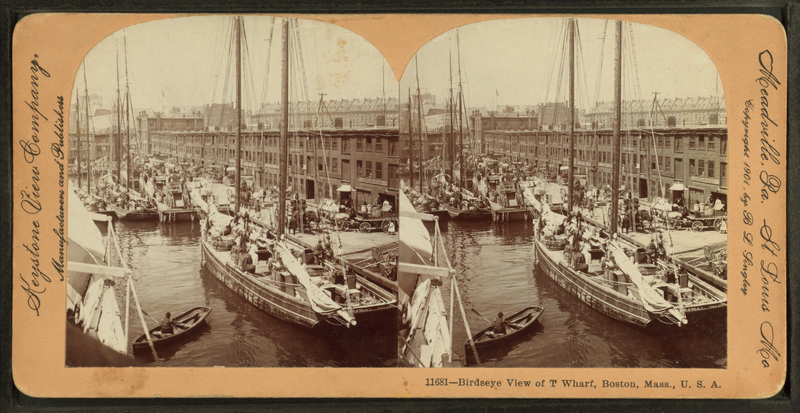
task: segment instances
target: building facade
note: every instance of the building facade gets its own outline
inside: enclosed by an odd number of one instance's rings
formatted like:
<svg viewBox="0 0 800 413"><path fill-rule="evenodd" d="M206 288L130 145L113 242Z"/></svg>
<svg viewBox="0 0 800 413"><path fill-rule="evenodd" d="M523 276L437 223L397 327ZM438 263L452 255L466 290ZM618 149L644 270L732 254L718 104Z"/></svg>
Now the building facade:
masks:
<svg viewBox="0 0 800 413"><path fill-rule="evenodd" d="M336 199L347 197L356 205L386 200L396 206L399 187L398 169L399 165L398 128L371 128L367 129L338 129L289 131L288 152L289 189L298 193L301 198L320 200L325 198ZM236 136L230 132L154 131L150 133L154 154L174 158L178 161L213 169L223 173L236 165ZM280 133L276 131L247 131L242 133L241 176L251 177L257 187L266 188L279 186L279 151Z"/></svg>
<svg viewBox="0 0 800 413"><path fill-rule="evenodd" d="M728 176L727 143L727 128L708 126L688 128L626 129L621 132L621 186L631 190L634 197L649 198L665 196L670 199L677 195L668 189L677 182L684 185L683 197L692 204L698 201L704 202L711 196L727 201ZM494 154L513 162L523 162L548 171L551 175L565 172L569 164L569 135L560 131L484 131L485 153ZM575 134L574 174L585 176L588 183L597 188L611 185L612 153L612 129L596 130L578 130Z"/></svg>

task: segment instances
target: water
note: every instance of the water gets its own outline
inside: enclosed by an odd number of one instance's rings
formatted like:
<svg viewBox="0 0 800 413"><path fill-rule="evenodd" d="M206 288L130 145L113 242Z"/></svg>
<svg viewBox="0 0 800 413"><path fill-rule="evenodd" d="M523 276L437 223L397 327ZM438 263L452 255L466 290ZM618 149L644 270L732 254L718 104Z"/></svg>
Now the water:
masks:
<svg viewBox="0 0 800 413"><path fill-rule="evenodd" d="M468 322L473 334L490 324L469 309L473 308L491 321L500 310L507 316L525 307L533 305L542 306L545 310L540 319L541 324L519 344L501 351L482 364L487 367L637 367L727 368L727 333L724 325L701 329L686 329L680 333L660 334L641 330L611 319L579 301L561 288L533 264L533 228L530 222L499 224L487 222L462 222L452 221L441 227L445 245L456 272ZM468 337L459 311L456 307L454 322L454 350L461 360L465 359L463 342ZM449 290L446 286L443 291L444 301L449 301Z"/></svg>
<svg viewBox="0 0 800 413"><path fill-rule="evenodd" d="M382 367L396 357L396 333L381 332L362 337L347 335L338 337L324 336L277 319L263 312L235 294L212 275L200 267L200 222L165 224L114 221L121 249L132 271L135 285L142 308L156 320L161 320L168 310L174 316L196 306L208 306L213 309L207 320L208 324L193 340L159 351L159 367L197 367L218 366L241 367ZM131 341L144 332L132 303L130 333ZM125 303L124 288L117 288L118 301L123 312ZM152 362L152 356L138 357L144 363ZM156 321L145 317L150 328L157 325Z"/></svg>

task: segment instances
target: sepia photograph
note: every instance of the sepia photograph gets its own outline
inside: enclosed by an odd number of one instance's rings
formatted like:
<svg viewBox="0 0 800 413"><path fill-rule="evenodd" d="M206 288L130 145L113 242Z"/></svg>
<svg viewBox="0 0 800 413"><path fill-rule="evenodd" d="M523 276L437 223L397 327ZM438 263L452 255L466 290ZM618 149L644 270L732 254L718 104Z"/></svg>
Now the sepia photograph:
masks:
<svg viewBox="0 0 800 413"><path fill-rule="evenodd" d="M474 23L445 32L422 47L411 60L400 82L401 177L404 195L400 213L416 225L403 224L400 239L401 360L406 366L727 368L727 122L724 92L715 66L703 50L681 35L650 25L593 18L522 18Z"/></svg>
<svg viewBox="0 0 800 413"><path fill-rule="evenodd" d="M786 23L768 14L511 14L489 13L259 14L234 11L226 14L34 13L16 21L12 43L13 162L12 327L12 378L20 393L35 398L195 398L354 399L533 399L750 399L753 404L786 391L789 369L787 219L788 114L793 106Z"/></svg>
<svg viewBox="0 0 800 413"><path fill-rule="evenodd" d="M395 360L397 315L396 294L399 168L396 82L381 53L358 35L339 27L309 20L263 16L201 16L147 22L117 31L97 44L83 60L74 83L69 136L69 254L66 361L68 366L104 366L383 367Z"/></svg>

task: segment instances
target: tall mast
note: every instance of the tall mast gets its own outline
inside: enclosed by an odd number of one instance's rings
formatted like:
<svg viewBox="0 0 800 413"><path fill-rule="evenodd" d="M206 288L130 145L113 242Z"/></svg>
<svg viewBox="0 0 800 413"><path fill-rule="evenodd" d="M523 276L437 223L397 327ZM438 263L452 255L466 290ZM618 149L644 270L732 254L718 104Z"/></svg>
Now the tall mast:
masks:
<svg viewBox="0 0 800 413"><path fill-rule="evenodd" d="M284 233L286 216L286 188L288 183L287 174L287 167L288 147L287 143L288 131L288 93L289 83L288 85L289 63L288 57L289 49L289 23L288 19L284 19L283 24L282 70L281 74L282 78L281 89L281 112L279 154L279 180L279 198L278 235L279 239Z"/></svg>
<svg viewBox="0 0 800 413"><path fill-rule="evenodd" d="M616 21L616 42L615 65L614 90L614 112L615 110L613 129L612 177L611 222L609 233L613 234L617 233L618 223L618 208L620 168L620 139L621 117L621 74L622 58L621 54L622 46L622 21Z"/></svg>
<svg viewBox="0 0 800 413"><path fill-rule="evenodd" d="M423 187L423 175L424 167L423 169L424 150L422 138L423 129L422 126L422 119L421 96L419 81L418 64L417 56L415 53L416 82L417 80L417 104L418 136L420 152L420 168L419 191L422 195Z"/></svg>
<svg viewBox="0 0 800 413"><path fill-rule="evenodd" d="M88 88L86 78L85 61L83 66L84 72L85 96L85 115L87 135L87 192L91 193L92 164L91 145L91 140L88 132L90 127L89 120L89 112L88 105L89 107Z"/></svg>
<svg viewBox="0 0 800 413"><path fill-rule="evenodd" d="M415 179L414 154L413 124L412 117L412 107L411 90L409 87L408 96L409 100L408 103L409 115L408 113L409 127L409 150L410 172L410 185L413 190Z"/></svg>
<svg viewBox="0 0 800 413"><path fill-rule="evenodd" d="M76 93L76 110L77 126L76 130L77 134L77 144L78 148L77 153L77 160L78 184L78 188L82 188L82 182L81 173L82 175L81 164L82 158L81 154L82 150L81 143L81 126L80 115L79 98L79 94L80 93ZM77 92L77 87L75 91Z"/></svg>
<svg viewBox="0 0 800 413"><path fill-rule="evenodd" d="M241 77L241 31L240 16L234 17L235 31L235 45L236 49L235 53L236 65L236 113L235 117L236 123L236 150L235 183L235 211L238 215L240 208L241 174L240 170L241 166Z"/></svg>
<svg viewBox="0 0 800 413"><path fill-rule="evenodd" d="M464 155L463 144L463 118L462 112L464 108L462 106L462 81L461 76L460 53L460 39L458 29L456 33L457 37L457 51L458 73L459 80L458 91L458 97L459 111L458 116L459 128L459 149L458 153L459 157L459 188L463 188L463 159Z"/></svg>
<svg viewBox="0 0 800 413"><path fill-rule="evenodd" d="M449 79L450 83L449 94L449 102L448 106L449 114L449 124L450 128L448 136L449 136L448 141L448 173L451 179L454 180L453 171L454 156L455 152L453 146L454 146L453 129L453 98L452 75L452 51L449 56Z"/></svg>
<svg viewBox="0 0 800 413"><path fill-rule="evenodd" d="M125 36L124 39L125 65L126 87L125 97L126 113L126 141L127 151L126 174L126 187L130 189L131 173L131 165L132 161L131 157L130 138L130 113L131 109L130 105L129 84L127 64L127 41Z"/></svg>
<svg viewBox="0 0 800 413"><path fill-rule="evenodd" d="M568 183L568 211L572 213L573 209L574 165L574 147L575 109L574 91L575 87L574 70L574 52L575 46L574 42L575 22L574 18L569 20L569 123L569 160Z"/></svg>
<svg viewBox="0 0 800 413"><path fill-rule="evenodd" d="M116 162L116 169L117 183L121 183L121 115L119 77L119 70L118 47L117 50L117 54L116 63L117 73L116 77L117 81L117 134L116 139L114 139Z"/></svg>
<svg viewBox="0 0 800 413"><path fill-rule="evenodd" d="M414 188L414 124L411 115L411 88L408 88L408 154L409 170L411 173L411 179L409 183L411 184L411 188Z"/></svg>

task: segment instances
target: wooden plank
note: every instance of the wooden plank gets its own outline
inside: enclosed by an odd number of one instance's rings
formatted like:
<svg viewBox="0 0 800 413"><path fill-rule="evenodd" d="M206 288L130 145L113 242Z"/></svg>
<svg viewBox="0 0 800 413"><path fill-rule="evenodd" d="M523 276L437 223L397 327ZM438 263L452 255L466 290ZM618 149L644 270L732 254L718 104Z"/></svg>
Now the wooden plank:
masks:
<svg viewBox="0 0 800 413"><path fill-rule="evenodd" d="M398 272L402 272L416 274L432 276L445 277L450 277L450 270L446 268L414 264L400 262L398 265Z"/></svg>
<svg viewBox="0 0 800 413"><path fill-rule="evenodd" d="M127 272L124 268L102 265L91 264L79 262L69 261L67 267L67 271L87 273L98 275L111 276L124 278L127 274Z"/></svg>

